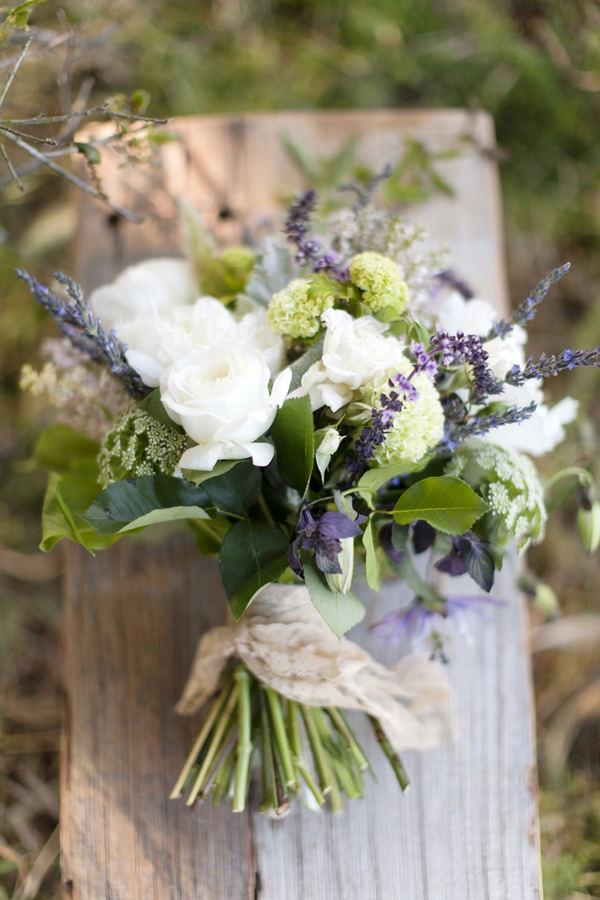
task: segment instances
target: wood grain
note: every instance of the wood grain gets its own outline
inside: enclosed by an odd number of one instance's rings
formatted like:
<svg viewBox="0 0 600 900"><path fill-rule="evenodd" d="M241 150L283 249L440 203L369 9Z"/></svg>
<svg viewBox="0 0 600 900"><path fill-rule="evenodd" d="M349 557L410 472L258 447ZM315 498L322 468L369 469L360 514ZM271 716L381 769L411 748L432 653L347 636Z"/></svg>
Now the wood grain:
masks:
<svg viewBox="0 0 600 900"><path fill-rule="evenodd" d="M162 900L214 900L244 898L271 900L528 900L541 897L531 688L523 606L514 589L514 566L508 564L495 591L508 602L489 622L474 620L472 645L456 647L449 671L456 688L459 737L455 743L423 756L406 755L413 789L401 797L384 764L364 800L350 803L343 817L311 813L297 806L284 822L202 806L192 811L167 797L197 723L175 718L172 707L181 689L201 630L224 618L225 602L213 562L198 558L184 538L164 543L121 544L93 559L70 547L65 580L65 680L69 713L64 735L61 834L65 895L83 900L154 898ZM495 141L488 116L446 111L305 113L193 118L174 122L182 141L164 147L159 165L151 174L105 166L104 185L122 202L131 202L147 216L143 227L116 223L98 206L82 205L77 253L79 275L87 288L105 281L127 262L177 249L176 198L189 195L226 241L239 240L251 228L275 216L280 196L298 187L298 177L280 145L283 134L325 156L355 137L360 158L376 166L397 158L408 135L435 149L461 149L459 154L440 165L456 196L438 195L411 215L428 226L434 240L449 245L455 267L483 294L505 309L506 293L497 171L489 153ZM400 602L402 588L390 584L371 602L370 619ZM364 736L374 759L379 758L368 734Z"/></svg>

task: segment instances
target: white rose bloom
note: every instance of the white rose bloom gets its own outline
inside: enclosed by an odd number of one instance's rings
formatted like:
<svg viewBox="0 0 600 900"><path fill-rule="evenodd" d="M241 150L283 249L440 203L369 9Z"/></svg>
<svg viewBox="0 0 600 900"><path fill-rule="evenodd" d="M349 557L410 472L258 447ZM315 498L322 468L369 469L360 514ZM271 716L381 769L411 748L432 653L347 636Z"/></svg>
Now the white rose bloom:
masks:
<svg viewBox="0 0 600 900"><path fill-rule="evenodd" d="M267 321L265 308L257 307L245 313L238 321L237 328L242 342L251 344L261 350L273 377L279 373L285 364L285 343L283 337L273 331Z"/></svg>
<svg viewBox="0 0 600 900"><path fill-rule="evenodd" d="M168 258L158 258L145 261L127 268L112 282L96 289L90 296L90 304L106 328L116 328L118 324L131 321L143 315L162 315L173 307L191 303L197 295L197 287L190 263L182 259Z"/></svg>
<svg viewBox="0 0 600 900"><path fill-rule="evenodd" d="M251 458L255 466L267 466L273 457L274 450L271 444L257 441L271 426L278 408L286 399L292 372L287 368L277 378L269 392L270 371L262 353L252 346L236 343L227 343L207 350L191 351L163 372L160 383L161 399L170 417L181 426L197 445L185 451L180 461L181 468L211 471L218 460Z"/></svg>
<svg viewBox="0 0 600 900"><path fill-rule="evenodd" d="M329 309L321 317L326 327L322 359L309 368L302 378L300 393L309 393L313 410L327 405L334 412L351 401L356 390L375 381L378 377L398 365L398 369L405 367L407 362L403 352L405 346L394 337L385 335L388 326L369 316L354 319L345 311Z"/></svg>
<svg viewBox="0 0 600 900"><path fill-rule="evenodd" d="M568 396L552 407L545 405L542 381L531 380L520 386L506 385L499 398L513 405L526 406L535 401L538 406L534 414L524 422L505 426L482 437L484 441L501 444L505 449L540 456L552 451L565 437L565 426L574 420L577 414L578 403ZM449 295L442 302L437 313L437 324L451 333L459 331L472 334L486 335L498 317L498 313L489 302L479 299L466 300L456 292ZM520 326L515 326L505 339L498 337L484 343L489 356L488 363L494 375L502 379L513 365L525 366L526 358L525 348L528 333Z"/></svg>
<svg viewBox="0 0 600 900"><path fill-rule="evenodd" d="M119 323L117 327L118 336L127 346L127 361L138 373L147 386L156 387L165 368L192 350L211 346L222 343L229 339L237 341L237 325L233 316L219 300L211 297L200 297L191 305L177 306L161 315L139 316L132 320Z"/></svg>

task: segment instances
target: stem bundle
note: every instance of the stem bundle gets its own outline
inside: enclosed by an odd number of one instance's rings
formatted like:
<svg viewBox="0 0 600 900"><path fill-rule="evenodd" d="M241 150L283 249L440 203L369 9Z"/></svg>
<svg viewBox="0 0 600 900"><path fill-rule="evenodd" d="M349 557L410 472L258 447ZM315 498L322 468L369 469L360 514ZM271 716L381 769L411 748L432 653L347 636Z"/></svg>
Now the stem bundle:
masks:
<svg viewBox="0 0 600 900"><path fill-rule="evenodd" d="M174 799L185 795L188 806L211 793L215 806L228 798L235 813L246 810L252 763L256 752L260 765L260 811L282 816L296 796L302 795L309 806L318 809L328 803L332 813L343 810L344 794L350 799L363 797L365 771L372 771L368 758L341 710L331 707L323 709L284 698L272 688L259 682L242 664L226 673L220 691L209 706L205 719L170 796ZM391 765L402 790L409 785L402 763L391 747L379 722L370 718L378 742Z"/></svg>

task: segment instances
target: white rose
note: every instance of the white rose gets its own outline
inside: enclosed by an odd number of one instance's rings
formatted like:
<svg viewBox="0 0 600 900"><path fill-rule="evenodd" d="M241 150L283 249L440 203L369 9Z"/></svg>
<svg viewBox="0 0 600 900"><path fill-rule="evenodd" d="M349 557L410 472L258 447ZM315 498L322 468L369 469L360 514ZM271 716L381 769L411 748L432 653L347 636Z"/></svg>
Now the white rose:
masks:
<svg viewBox="0 0 600 900"><path fill-rule="evenodd" d="M128 322L144 315L161 315L173 307L190 303L197 297L197 288L191 265L185 260L170 258L159 258L145 261L127 268L112 282L97 289L90 295L90 304L106 328L116 328L119 323Z"/></svg>
<svg viewBox="0 0 600 900"><path fill-rule="evenodd" d="M285 343L283 337L272 330L267 321L265 308L257 307L242 316L238 322L238 332L242 342L251 344L261 350L273 377L280 372L285 363Z"/></svg>
<svg viewBox="0 0 600 900"><path fill-rule="evenodd" d="M129 363L138 373L147 386L156 387L165 368L192 350L222 343L229 339L237 341L237 324L233 316L220 301L210 297L200 297L192 305L178 306L166 311L161 315L139 316L132 320L118 323L116 331L119 337L127 346L126 358Z"/></svg>
<svg viewBox="0 0 600 900"><path fill-rule="evenodd" d="M325 405L334 412L351 401L356 390L375 381L379 376L396 367L403 371L407 363L402 342L391 336L386 335L387 326L368 315L355 319L344 311L331 309L323 313L322 320L326 327L322 357L320 361L311 366L302 378L301 391L310 395L313 411Z"/></svg>
<svg viewBox="0 0 600 900"><path fill-rule="evenodd" d="M276 379L269 391L270 372L261 352L252 346L235 343L228 343L200 351L192 351L163 372L160 383L161 399L169 416L184 429L197 446L187 449L179 462L182 468L210 471L218 460L251 458L255 466L267 466L273 457L274 450L271 444L257 441L271 426L278 408L286 399L292 372L287 368Z"/></svg>

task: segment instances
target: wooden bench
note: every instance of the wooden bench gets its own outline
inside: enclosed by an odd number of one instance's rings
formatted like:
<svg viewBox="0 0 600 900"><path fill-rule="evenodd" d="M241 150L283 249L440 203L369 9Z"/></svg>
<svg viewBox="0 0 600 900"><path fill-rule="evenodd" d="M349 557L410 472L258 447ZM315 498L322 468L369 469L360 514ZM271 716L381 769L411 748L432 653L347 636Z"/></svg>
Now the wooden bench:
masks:
<svg viewBox="0 0 600 900"><path fill-rule="evenodd" d="M514 587L515 566L507 565L494 592L510 602L488 623L476 623L473 646L455 645L450 671L456 689L460 736L456 743L421 756L405 755L413 789L401 796L383 760L364 800L349 803L343 816L317 815L297 805L284 821L272 821L253 811L239 816L207 804L191 810L167 797L199 722L179 719L174 712L201 631L223 620L226 603L214 562L199 558L183 536L169 543L122 543L93 559L76 549L68 549L64 582L65 682L68 708L64 732L61 817L62 866L65 895L80 900L242 900L486 900L526 900L541 897L532 702L526 625L522 602ZM160 167L150 174L107 165L102 176L107 190L122 202L134 204L147 218L142 226L116 222L98 206L82 203L77 251L77 273L87 289L112 278L125 264L147 256L179 252L175 198L188 195L225 240L240 240L246 228L276 212L281 195L298 189L299 177L281 145L283 135L318 155L332 155L349 137L357 138L357 156L375 166L399 159L406 137L418 138L433 150L460 148L460 154L439 164L456 196L438 194L410 214L428 227L434 240L450 247L455 268L482 294L503 309L507 306L498 179L493 157L494 129L488 115L446 110L272 114L181 119L172 123L182 140L162 147ZM399 587L387 586L382 602L398 601Z"/></svg>

